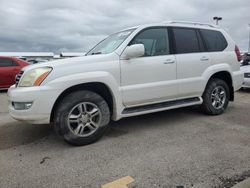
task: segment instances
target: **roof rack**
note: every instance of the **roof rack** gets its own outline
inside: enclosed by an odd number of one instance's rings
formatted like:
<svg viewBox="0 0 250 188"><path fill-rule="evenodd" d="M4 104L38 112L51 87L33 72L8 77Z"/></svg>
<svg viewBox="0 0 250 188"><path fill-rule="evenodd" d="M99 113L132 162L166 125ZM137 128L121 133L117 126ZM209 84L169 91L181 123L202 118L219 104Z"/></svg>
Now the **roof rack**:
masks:
<svg viewBox="0 0 250 188"><path fill-rule="evenodd" d="M172 24L170 23L175 24L176 23L185 24L196 25L207 26L215 28L218 27L212 24L203 23L195 22L180 21L169 21L166 23L168 23Z"/></svg>

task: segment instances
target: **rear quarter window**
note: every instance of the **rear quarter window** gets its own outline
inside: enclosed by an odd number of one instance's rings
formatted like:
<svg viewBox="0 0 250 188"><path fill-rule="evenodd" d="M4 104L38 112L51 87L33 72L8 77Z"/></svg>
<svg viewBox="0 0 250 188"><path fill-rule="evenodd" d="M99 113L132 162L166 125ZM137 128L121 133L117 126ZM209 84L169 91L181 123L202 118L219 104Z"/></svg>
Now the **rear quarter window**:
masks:
<svg viewBox="0 0 250 188"><path fill-rule="evenodd" d="M222 33L218 31L208 30L201 29L200 31L206 45L208 53L209 52L223 51L227 46L228 45L226 40Z"/></svg>

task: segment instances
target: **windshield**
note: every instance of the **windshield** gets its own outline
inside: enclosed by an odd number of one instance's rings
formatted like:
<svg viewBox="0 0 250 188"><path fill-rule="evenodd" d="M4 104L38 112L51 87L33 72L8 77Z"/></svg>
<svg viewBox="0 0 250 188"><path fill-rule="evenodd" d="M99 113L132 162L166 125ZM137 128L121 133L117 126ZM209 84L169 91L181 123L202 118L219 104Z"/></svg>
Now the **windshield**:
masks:
<svg viewBox="0 0 250 188"><path fill-rule="evenodd" d="M98 44L92 49L86 54L88 55L105 54L111 53L112 52L118 48L123 42L135 29L129 29L131 30L127 30L113 34L109 36Z"/></svg>

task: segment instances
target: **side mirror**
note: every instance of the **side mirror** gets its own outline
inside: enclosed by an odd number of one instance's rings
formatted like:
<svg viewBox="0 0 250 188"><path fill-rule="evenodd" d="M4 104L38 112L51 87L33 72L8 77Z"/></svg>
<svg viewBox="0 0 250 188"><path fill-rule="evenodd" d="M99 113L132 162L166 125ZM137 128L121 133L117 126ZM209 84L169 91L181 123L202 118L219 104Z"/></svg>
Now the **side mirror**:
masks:
<svg viewBox="0 0 250 188"><path fill-rule="evenodd" d="M124 57L127 59L135 58L143 56L145 52L145 48L143 44L135 44L130 46L129 47L128 45L124 51Z"/></svg>

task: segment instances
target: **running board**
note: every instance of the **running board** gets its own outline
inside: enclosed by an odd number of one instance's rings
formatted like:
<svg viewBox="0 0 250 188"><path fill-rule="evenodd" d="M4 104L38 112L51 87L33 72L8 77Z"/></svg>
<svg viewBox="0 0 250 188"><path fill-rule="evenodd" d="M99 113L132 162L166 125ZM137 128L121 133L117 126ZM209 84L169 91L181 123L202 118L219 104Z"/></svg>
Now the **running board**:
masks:
<svg viewBox="0 0 250 188"><path fill-rule="evenodd" d="M174 107L177 106L185 106L191 104L195 103L199 104L201 103L201 99L198 97L194 97L192 98L183 99L172 101L170 101L158 103L145 105L141 106L131 107L125 108L122 112L122 114L129 114L148 111L154 110L157 110Z"/></svg>

